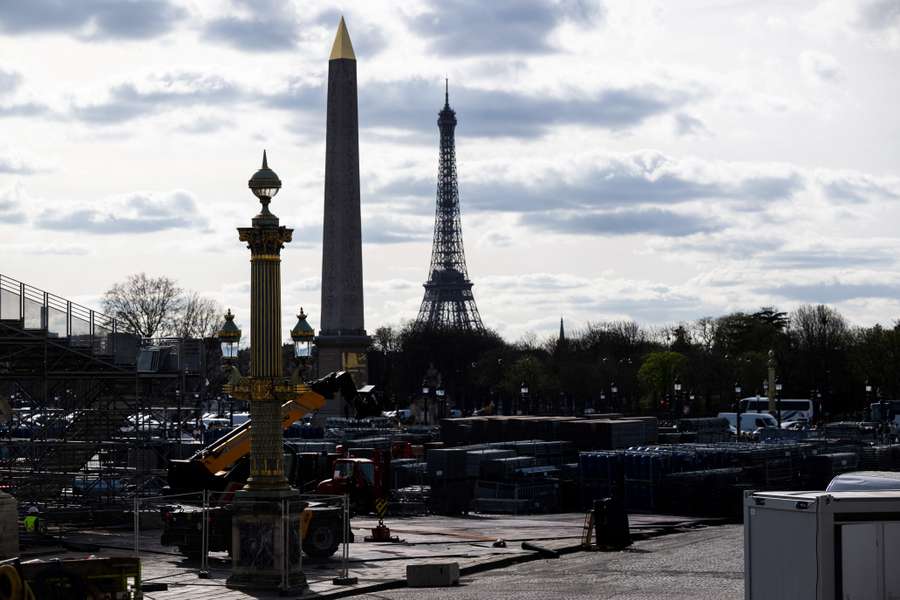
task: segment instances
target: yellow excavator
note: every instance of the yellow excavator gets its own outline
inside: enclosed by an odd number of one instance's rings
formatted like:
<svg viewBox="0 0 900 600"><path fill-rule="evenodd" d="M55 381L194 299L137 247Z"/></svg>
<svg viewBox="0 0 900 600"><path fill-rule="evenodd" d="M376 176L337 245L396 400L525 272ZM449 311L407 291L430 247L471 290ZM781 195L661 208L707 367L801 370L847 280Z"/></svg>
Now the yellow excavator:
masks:
<svg viewBox="0 0 900 600"><path fill-rule="evenodd" d="M173 493L198 492L205 490L216 492L216 503L209 509L208 546L209 551L231 551L231 502L233 493L243 486L249 473L250 431L253 422L248 421L221 438L211 443L186 460L170 460L168 471L169 490ZM340 508L311 502L301 519L303 551L312 558L326 558L336 551L342 539L341 532L342 513ZM309 390L282 405L282 425L285 429L308 414L321 408L327 399L339 392L344 400L352 401L356 394L355 384L349 372L335 372L308 384ZM163 526L161 544L179 547L180 552L189 557L198 557L202 547L200 520L203 512L196 506L181 504L162 508ZM297 460L286 460L286 476L292 485L302 489L303 483Z"/></svg>

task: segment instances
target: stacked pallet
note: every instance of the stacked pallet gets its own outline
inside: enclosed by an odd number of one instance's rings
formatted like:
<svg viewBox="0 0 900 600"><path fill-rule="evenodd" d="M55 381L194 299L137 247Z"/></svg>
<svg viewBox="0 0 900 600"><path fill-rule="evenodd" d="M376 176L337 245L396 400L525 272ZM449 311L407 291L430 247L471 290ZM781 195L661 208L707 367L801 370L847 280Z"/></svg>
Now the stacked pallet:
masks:
<svg viewBox="0 0 900 600"><path fill-rule="evenodd" d="M493 460L512 458L516 456L516 452L510 449L498 448L485 448L481 449L468 450L466 453L466 476L470 478L478 478L481 473L482 463Z"/></svg>
<svg viewBox="0 0 900 600"><path fill-rule="evenodd" d="M509 458L497 458L484 461L481 464L481 469L480 478L489 481L505 481L514 478L516 471L523 468L535 466L536 462L535 458L530 456L516 456Z"/></svg>

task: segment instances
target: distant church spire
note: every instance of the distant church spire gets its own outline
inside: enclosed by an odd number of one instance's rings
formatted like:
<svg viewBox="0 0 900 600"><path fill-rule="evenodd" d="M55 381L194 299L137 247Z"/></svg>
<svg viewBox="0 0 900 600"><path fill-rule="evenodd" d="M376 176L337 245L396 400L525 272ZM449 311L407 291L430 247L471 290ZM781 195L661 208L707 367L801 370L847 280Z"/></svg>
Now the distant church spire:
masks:
<svg viewBox="0 0 900 600"><path fill-rule="evenodd" d="M563 317L561 316L560 320L559 339L560 340L558 340L560 344L564 344L566 340L565 333Z"/></svg>

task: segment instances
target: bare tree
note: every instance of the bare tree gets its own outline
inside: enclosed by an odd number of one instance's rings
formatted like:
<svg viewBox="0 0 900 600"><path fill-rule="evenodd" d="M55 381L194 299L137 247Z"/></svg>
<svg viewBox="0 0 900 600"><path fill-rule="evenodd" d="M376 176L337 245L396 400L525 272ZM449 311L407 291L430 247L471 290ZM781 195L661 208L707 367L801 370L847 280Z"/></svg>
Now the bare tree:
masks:
<svg viewBox="0 0 900 600"><path fill-rule="evenodd" d="M807 305L800 305L790 316L791 329L795 332L801 347L815 351L827 352L845 345L849 338L850 330L844 317L832 307L824 305Z"/></svg>
<svg viewBox="0 0 900 600"><path fill-rule="evenodd" d="M167 333L172 327L175 317L181 309L182 301L182 291L174 280L164 276L158 277L149 277L143 272L128 277L124 283L117 283L105 293L102 303L104 312L122 321L137 334L146 337Z"/></svg>
<svg viewBox="0 0 900 600"><path fill-rule="evenodd" d="M400 350L401 346L400 331L391 326L381 326L376 329L373 336L373 344L376 349L386 354L392 352Z"/></svg>
<svg viewBox="0 0 900 600"><path fill-rule="evenodd" d="M192 291L183 293L180 304L180 309L174 317L174 327L172 333L178 337L187 338L205 338L214 337L223 324L224 309L219 302Z"/></svg>

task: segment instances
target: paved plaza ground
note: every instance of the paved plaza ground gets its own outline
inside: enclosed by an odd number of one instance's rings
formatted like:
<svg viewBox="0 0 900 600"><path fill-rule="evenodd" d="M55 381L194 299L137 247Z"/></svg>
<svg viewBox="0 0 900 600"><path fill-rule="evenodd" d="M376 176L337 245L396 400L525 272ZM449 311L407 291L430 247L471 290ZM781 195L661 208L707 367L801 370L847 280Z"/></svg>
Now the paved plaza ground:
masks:
<svg viewBox="0 0 900 600"><path fill-rule="evenodd" d="M336 587L331 580L340 573L340 560L303 563L311 588L307 597L340 597L352 595L364 598L403 599L446 598L456 600L481 598L522 600L551 597L629 600L660 598L711 600L737 600L743 597L743 551L741 526L704 524L689 518L649 515L631 515L632 532L638 539L630 549L620 552L585 552L578 550L584 517L581 513L509 517L478 515L456 518L429 516L389 520L392 532L406 542L401 544L375 544L361 541L376 521L358 518L352 521L357 542L350 545L349 573L359 579L356 587ZM198 577L199 565L158 544L158 530L149 529L141 537L142 578L146 584L165 584L166 590L144 592L148 600L232 600L260 597L228 589L224 583L230 572L230 561L225 554L210 555L208 580ZM452 588L405 589L406 564L457 561L464 572L460 586ZM134 536L127 532L85 531L69 539L101 545L98 555L130 554ZM560 559L539 559L535 552L521 548L524 540L564 551ZM497 538L507 541L505 549L492 547Z"/></svg>

